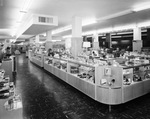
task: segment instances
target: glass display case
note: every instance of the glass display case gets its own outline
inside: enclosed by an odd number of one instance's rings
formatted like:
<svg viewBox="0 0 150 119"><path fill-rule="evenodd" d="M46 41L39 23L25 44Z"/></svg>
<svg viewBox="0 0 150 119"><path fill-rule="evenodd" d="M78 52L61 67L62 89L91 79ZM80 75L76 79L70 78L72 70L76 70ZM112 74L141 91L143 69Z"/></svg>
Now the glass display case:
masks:
<svg viewBox="0 0 150 119"><path fill-rule="evenodd" d="M51 73L53 73L53 58L48 56L44 56L44 69Z"/></svg>
<svg viewBox="0 0 150 119"><path fill-rule="evenodd" d="M68 74L67 83L68 83L82 92L94 99L95 99L95 67L87 64L71 60L72 61L68 61Z"/></svg>
<svg viewBox="0 0 150 119"><path fill-rule="evenodd" d="M44 69L45 69L57 77L90 97L102 103L111 105L115 105L119 104L124 103L138 97L150 92L150 64L149 64L145 62L143 63L135 62L134 65L125 65L126 60L118 59L119 63L115 61L113 58L111 63L107 62L109 61L96 59L91 62L80 60L82 58L72 59L67 58L65 59L45 56L44 59Z"/></svg>
<svg viewBox="0 0 150 119"><path fill-rule="evenodd" d="M44 67L44 54L31 53L33 54L30 56L32 56L30 61L41 67Z"/></svg>
<svg viewBox="0 0 150 119"><path fill-rule="evenodd" d="M72 60L68 60L69 66L68 64L69 67L68 72L84 80L88 81L92 83L95 83L95 66L90 64L90 63L81 62L81 61Z"/></svg>
<svg viewBox="0 0 150 119"><path fill-rule="evenodd" d="M68 61L64 59L58 58L53 58L53 74L59 78L65 81L66 81L67 77L67 63Z"/></svg>

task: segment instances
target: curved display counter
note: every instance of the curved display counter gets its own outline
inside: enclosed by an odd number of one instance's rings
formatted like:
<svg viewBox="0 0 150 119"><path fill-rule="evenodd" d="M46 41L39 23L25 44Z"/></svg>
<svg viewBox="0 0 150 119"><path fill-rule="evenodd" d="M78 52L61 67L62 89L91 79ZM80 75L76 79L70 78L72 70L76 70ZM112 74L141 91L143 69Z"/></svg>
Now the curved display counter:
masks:
<svg viewBox="0 0 150 119"><path fill-rule="evenodd" d="M110 105L115 105L124 103L141 96L150 92L150 64L139 65L134 67L109 66L96 66L88 64L86 64L72 60L48 57L49 56L44 56L43 61L43 65L44 69L51 73L60 79L64 81L77 89L95 100L101 103L107 104Z"/></svg>

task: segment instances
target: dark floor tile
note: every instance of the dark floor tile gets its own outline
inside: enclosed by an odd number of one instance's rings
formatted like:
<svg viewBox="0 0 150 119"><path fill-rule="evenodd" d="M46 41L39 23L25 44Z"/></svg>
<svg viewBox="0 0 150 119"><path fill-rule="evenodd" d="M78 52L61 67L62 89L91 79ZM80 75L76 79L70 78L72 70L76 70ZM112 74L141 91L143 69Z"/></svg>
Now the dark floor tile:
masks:
<svg viewBox="0 0 150 119"><path fill-rule="evenodd" d="M54 76L33 64L29 62L25 55L21 55L17 56L17 75L13 75L13 81L15 82L16 86L16 91L22 98L23 107L22 112L22 118L25 119L150 119L150 94L148 94L137 99L131 101L127 103L115 106L112 106L112 112L108 112L108 105L105 105L95 101L77 90L62 81Z"/></svg>

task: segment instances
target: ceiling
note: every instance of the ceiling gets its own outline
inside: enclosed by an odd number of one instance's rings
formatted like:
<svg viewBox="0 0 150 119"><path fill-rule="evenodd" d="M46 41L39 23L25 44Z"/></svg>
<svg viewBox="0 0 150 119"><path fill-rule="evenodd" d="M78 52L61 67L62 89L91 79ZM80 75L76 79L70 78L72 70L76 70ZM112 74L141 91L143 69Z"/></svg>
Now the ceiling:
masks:
<svg viewBox="0 0 150 119"><path fill-rule="evenodd" d="M98 23L97 23L83 27L83 32L86 31L98 29L102 29L110 27L114 27L137 23L148 21L150 21L150 9L137 12L131 12L130 10L139 5L148 4L150 4L150 0L29 0L32 1L32 2L27 13L24 14L27 16L30 14L40 14L47 15L58 16L58 26L53 28L53 29L57 29L71 24L72 18L72 17L77 16L82 17L83 22L84 21L88 19L96 19ZM18 16L20 12L21 8L26 0L0 0L0 39L11 38L12 33L18 29L19 24L23 23L22 22L18 22ZM67 35L71 34L71 31L67 31L56 35ZM23 38L30 38L32 35L30 32L28 36L28 33L26 37L23 34ZM23 19L25 20L25 16Z"/></svg>

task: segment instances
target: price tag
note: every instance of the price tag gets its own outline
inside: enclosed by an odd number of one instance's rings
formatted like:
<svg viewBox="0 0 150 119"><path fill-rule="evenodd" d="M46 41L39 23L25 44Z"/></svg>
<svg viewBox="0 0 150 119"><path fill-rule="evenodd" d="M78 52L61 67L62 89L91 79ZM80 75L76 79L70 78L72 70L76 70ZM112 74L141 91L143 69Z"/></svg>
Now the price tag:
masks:
<svg viewBox="0 0 150 119"><path fill-rule="evenodd" d="M106 68L104 69L104 73L106 76L110 76L111 74L111 68Z"/></svg>

